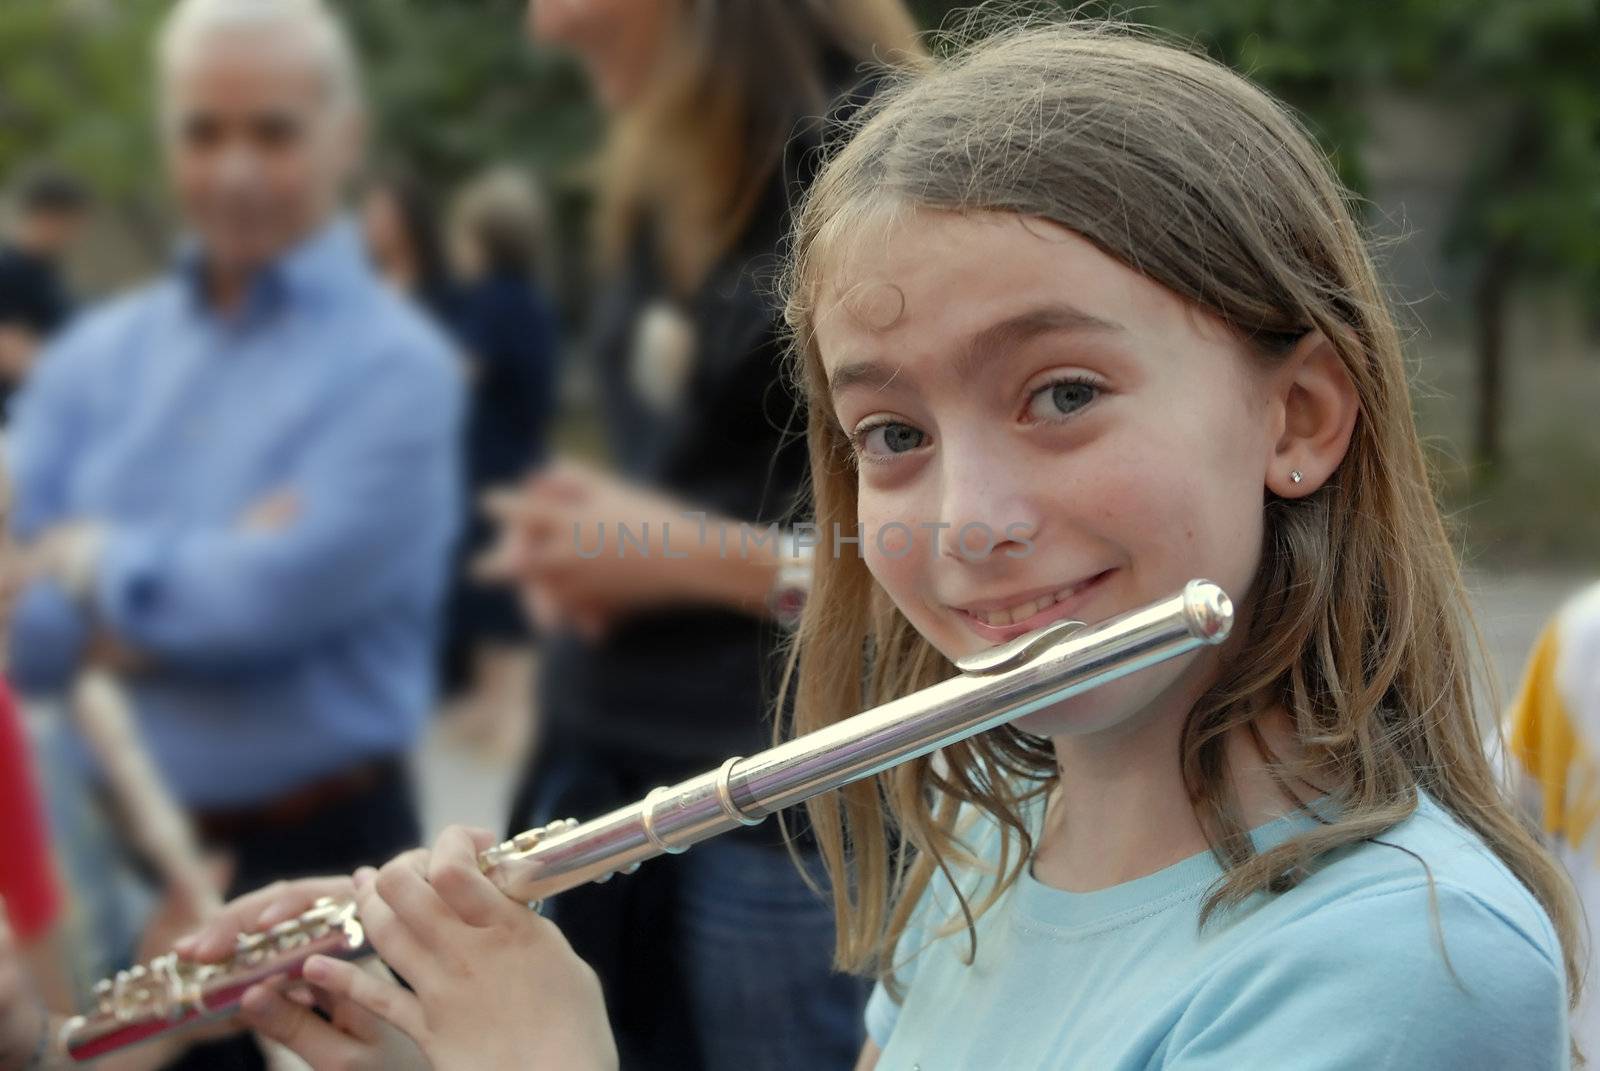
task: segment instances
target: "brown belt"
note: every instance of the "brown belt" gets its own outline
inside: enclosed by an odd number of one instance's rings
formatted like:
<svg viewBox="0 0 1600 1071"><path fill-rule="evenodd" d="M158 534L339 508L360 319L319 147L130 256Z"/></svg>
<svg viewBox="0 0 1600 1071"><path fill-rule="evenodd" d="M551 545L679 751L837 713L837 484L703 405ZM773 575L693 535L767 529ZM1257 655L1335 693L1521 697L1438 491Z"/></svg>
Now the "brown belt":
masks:
<svg viewBox="0 0 1600 1071"><path fill-rule="evenodd" d="M314 782L276 799L250 807L200 811L194 814L195 827L202 840L210 842L225 842L261 832L287 829L305 824L321 813L377 787L386 781L403 776L403 762L397 758L387 758L362 764Z"/></svg>

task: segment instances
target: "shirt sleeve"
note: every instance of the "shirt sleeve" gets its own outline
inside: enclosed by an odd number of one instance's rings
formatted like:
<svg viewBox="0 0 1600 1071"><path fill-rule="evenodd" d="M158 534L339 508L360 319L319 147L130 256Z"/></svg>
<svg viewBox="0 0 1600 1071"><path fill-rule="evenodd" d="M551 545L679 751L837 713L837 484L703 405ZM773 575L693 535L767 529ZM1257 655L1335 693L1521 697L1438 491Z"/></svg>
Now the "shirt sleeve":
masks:
<svg viewBox="0 0 1600 1071"><path fill-rule="evenodd" d="M46 931L60 913L60 899L43 810L37 794L37 783L33 775L27 738L9 693L0 684L0 897L20 941L27 942Z"/></svg>
<svg viewBox="0 0 1600 1071"><path fill-rule="evenodd" d="M1372 1071L1449 1071L1466 1067L1516 1071L1567 1067L1569 1040L1565 975L1553 937L1531 936L1474 894L1438 883L1433 904L1426 886L1373 894L1316 912L1237 952L1200 991L1173 1030L1163 1067L1175 1071L1233 1071L1238 1068L1291 1066L1308 1071L1360 1068Z"/></svg>
<svg viewBox="0 0 1600 1071"><path fill-rule="evenodd" d="M53 696L63 693L75 677L90 636L89 619L81 607L54 580L41 580L30 584L22 591L12 609L8 641L10 679L22 695L33 697Z"/></svg>
<svg viewBox="0 0 1600 1071"><path fill-rule="evenodd" d="M1588 786L1592 798L1593 760L1578 736L1575 721L1555 678L1560 652L1560 631L1554 622L1544 629L1534 648L1520 686L1506 717L1508 747L1512 770L1538 800L1534 814L1546 833L1565 838L1571 843L1582 843L1600 801L1593 798L1571 801L1571 785Z"/></svg>
<svg viewBox="0 0 1600 1071"><path fill-rule="evenodd" d="M374 371L335 413L286 490L296 495L297 511L283 528L199 527L175 523L121 523L110 526L97 572L93 602L101 620L120 640L167 663L197 669L256 665L314 645L379 606L442 590L444 570L459 515L459 425L462 399L459 375L443 350L425 360L404 353Z"/></svg>

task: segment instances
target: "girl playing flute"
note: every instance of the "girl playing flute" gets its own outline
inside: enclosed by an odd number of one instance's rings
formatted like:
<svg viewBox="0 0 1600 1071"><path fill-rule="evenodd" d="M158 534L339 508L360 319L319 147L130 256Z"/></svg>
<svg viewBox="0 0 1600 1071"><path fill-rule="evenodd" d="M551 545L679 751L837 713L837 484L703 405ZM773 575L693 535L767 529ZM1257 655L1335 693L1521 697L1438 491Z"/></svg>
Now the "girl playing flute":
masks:
<svg viewBox="0 0 1600 1071"><path fill-rule="evenodd" d="M1228 69L1132 30L1071 24L1006 31L884 92L821 173L796 224L786 304L806 394L816 522L862 540L820 549L794 671L797 731L808 731L951 674L951 661L1062 618L1100 621L1207 575L1235 595L1241 616L1229 643L1125 678L810 806L832 879L840 968L877 974L860 1068L1545 1068L1566 1066L1578 936L1572 897L1557 867L1512 816L1485 759L1471 695L1477 655L1461 583L1413 424L1400 341L1344 190L1289 111ZM593 981L549 923L503 898L472 864L478 844L459 831L354 883L371 941L414 993L324 958L307 964L309 981L399 1027L437 1068L600 1067L614 1059ZM261 1029L287 1031L306 1015L272 992L250 1002ZM196 954L220 954L232 939L224 926Z"/></svg>

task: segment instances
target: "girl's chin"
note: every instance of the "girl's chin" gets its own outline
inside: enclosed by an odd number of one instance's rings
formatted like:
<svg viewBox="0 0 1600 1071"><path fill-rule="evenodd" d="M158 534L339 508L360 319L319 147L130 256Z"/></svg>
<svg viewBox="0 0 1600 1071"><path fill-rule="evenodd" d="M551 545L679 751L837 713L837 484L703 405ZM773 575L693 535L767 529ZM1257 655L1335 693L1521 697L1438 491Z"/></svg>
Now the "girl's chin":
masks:
<svg viewBox="0 0 1600 1071"><path fill-rule="evenodd" d="M1020 718L1012 723L1018 729L1038 737L1084 736L1130 730L1140 726L1170 707L1181 706L1186 713L1193 700L1182 702L1191 689L1183 687L1182 682L1195 662L1195 655L1191 654L1109 682Z"/></svg>
<svg viewBox="0 0 1600 1071"><path fill-rule="evenodd" d="M1125 709L1096 697L1093 692L1075 697L1015 720L1012 724L1015 728L1034 736L1050 738L1061 736L1086 736L1114 729L1135 719L1138 711Z"/></svg>

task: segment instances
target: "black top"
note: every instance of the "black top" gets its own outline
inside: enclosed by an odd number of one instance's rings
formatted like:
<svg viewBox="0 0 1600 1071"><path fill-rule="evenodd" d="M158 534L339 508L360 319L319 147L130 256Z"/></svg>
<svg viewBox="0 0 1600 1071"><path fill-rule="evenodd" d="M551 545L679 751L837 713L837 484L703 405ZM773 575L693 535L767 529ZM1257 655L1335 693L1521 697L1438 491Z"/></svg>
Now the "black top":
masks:
<svg viewBox="0 0 1600 1071"><path fill-rule="evenodd" d="M670 493L708 512L761 524L787 521L804 477L806 460L798 402L783 380L785 353L771 294L771 275L784 214L780 203L762 208L751 234L718 265L688 305L674 307L688 333L689 365L669 404L653 404L642 397L632 365L636 334L648 310L667 299L652 257L635 257L627 274L601 299L596 346L603 419L616 463L625 476ZM777 633L751 615L710 608L679 608L641 613L618 623L607 639L595 647L569 636L552 637L546 647L542 710L558 725L602 743L696 766L766 747L771 732L765 713L774 693L762 670ZM738 533L731 534L728 554L738 554ZM681 531L690 531L695 522L684 518Z"/></svg>
<svg viewBox="0 0 1600 1071"><path fill-rule="evenodd" d="M54 261L12 246L0 247L0 327L22 327L42 342L62 327L71 314L71 302ZM20 385L0 378L0 424L7 419L11 397Z"/></svg>
<svg viewBox="0 0 1600 1071"><path fill-rule="evenodd" d="M789 383L775 282L793 198L815 172L822 129L815 121L801 124L744 235L719 261L691 300L674 303L648 236L641 238L623 273L599 298L594 339L605 426L616 463L627 477L668 491L699 508L753 524L790 523L808 470L801 403ZM734 755L749 755L772 744L772 708L782 661L776 656L777 626L749 615L712 608L673 608L631 616L595 647L570 636L551 637L545 648L541 708L554 731L659 765L663 779L696 773ZM660 386L642 388L633 358L642 323L663 308L673 308L689 356L686 371L659 373ZM843 107L852 107L871 91L869 83L846 96ZM737 531L730 533L728 555L738 555ZM617 553L614 538L604 552Z"/></svg>
<svg viewBox="0 0 1600 1071"><path fill-rule="evenodd" d="M553 308L527 277L510 273L497 273L459 287L454 295L452 324L472 367L467 451L471 486L475 489L512 482L543 458L555 398L557 333Z"/></svg>
<svg viewBox="0 0 1600 1071"><path fill-rule="evenodd" d="M0 249L0 325L24 327L41 338L55 332L71 314L71 304L55 263L51 260L17 248L8 246Z"/></svg>
<svg viewBox="0 0 1600 1071"><path fill-rule="evenodd" d="M440 683L446 694L456 694L472 680L474 649L481 644L519 644L528 636L528 626L513 592L503 587L482 584L471 575L472 565L493 543L496 528L476 503L487 489L513 485L545 458L556 393L558 328L552 304L525 273L506 268L457 286L441 278L420 289L418 300L431 310L459 344L468 365L468 417L463 428L463 483L471 492L467 527L456 549L453 586L446 604L444 641L440 651Z"/></svg>

